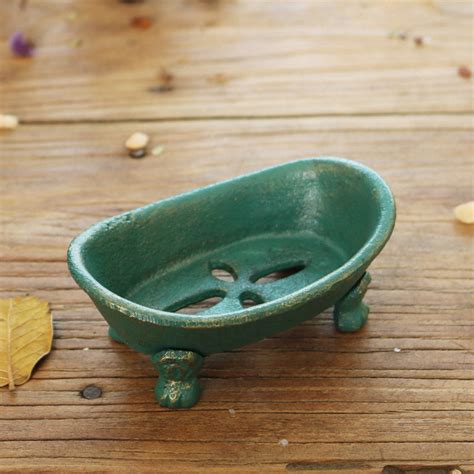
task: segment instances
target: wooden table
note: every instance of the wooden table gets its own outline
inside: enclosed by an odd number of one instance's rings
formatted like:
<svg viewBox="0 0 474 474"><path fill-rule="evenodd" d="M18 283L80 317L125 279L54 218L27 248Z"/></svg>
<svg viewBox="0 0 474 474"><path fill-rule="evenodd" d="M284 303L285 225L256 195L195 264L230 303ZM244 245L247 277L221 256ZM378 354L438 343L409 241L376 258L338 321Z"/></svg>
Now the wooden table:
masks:
<svg viewBox="0 0 474 474"><path fill-rule="evenodd" d="M33 294L51 301L55 330L54 349L26 384L11 392L0 389L0 471L5 472L169 472L226 472L307 471L342 473L379 473L387 466L455 466L466 472L474 469L473 230L453 220L453 207L472 198L473 148L473 80L458 76L458 66L472 67L472 3L468 1L160 0L129 4L115 0L32 0L24 2L1 1L2 42L0 46L1 111L18 115L22 123L15 131L1 131L1 209L0 276L2 297ZM107 324L67 273L66 250L71 238L97 220L165 197L274 164L315 155L347 156L375 168L389 182L397 199L398 220L392 239L372 267L373 282L366 298L372 309L369 324L356 335L336 334L329 313L282 334L237 351L208 357L202 375L204 390L201 402L191 410L172 411L158 407L152 395L157 376L148 359L107 338ZM134 131L146 131L165 152L139 160L129 159L122 142ZM11 58L6 39L16 29L28 33L37 43L33 59ZM81 389L92 384L102 388L102 397L92 400L81 398ZM154 21L149 29L132 28L130 19L147 15Z"/></svg>

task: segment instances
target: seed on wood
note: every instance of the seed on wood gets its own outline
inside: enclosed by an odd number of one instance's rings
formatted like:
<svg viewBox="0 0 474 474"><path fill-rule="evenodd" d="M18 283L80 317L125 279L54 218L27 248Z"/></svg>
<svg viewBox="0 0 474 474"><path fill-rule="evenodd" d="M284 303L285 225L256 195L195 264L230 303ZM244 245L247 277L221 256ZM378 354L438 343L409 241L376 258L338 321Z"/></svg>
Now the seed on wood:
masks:
<svg viewBox="0 0 474 474"><path fill-rule="evenodd" d="M135 28L142 29L147 29L151 27L153 23L152 19L148 17L144 16L135 16L137 17L133 17L130 21L130 25Z"/></svg>
<svg viewBox="0 0 474 474"><path fill-rule="evenodd" d="M454 210L454 214L457 220L465 224L474 224L474 201L470 201L457 206Z"/></svg>
<svg viewBox="0 0 474 474"><path fill-rule="evenodd" d="M419 46L423 46L424 42L423 38L420 36L416 36L418 37L414 37L414 41L415 45L421 47Z"/></svg>
<svg viewBox="0 0 474 474"><path fill-rule="evenodd" d="M0 129L15 129L18 125L19 121L17 117L13 115L2 115L4 114L0 115Z"/></svg>
<svg viewBox="0 0 474 474"><path fill-rule="evenodd" d="M154 156L158 156L163 152L165 147L161 145L157 145L159 146L155 146L152 150L152 155Z"/></svg>
<svg viewBox="0 0 474 474"><path fill-rule="evenodd" d="M100 398L102 395L102 390L98 387L94 385L89 385L84 388L81 392L81 396L89 400Z"/></svg>
<svg viewBox="0 0 474 474"><path fill-rule="evenodd" d="M140 132L135 132L126 140L125 145L126 148L131 151L143 149L147 146L149 141L149 137L147 134Z"/></svg>
<svg viewBox="0 0 474 474"><path fill-rule="evenodd" d="M460 66L458 69L458 75L463 78L466 79L467 79L471 78L472 74L471 69L466 66Z"/></svg>

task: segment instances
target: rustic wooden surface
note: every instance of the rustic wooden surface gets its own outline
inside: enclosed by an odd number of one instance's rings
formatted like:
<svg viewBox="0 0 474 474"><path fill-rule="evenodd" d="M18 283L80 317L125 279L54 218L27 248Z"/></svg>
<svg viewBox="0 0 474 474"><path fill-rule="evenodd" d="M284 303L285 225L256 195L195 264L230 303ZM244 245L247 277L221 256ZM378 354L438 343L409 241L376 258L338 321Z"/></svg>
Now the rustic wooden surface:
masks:
<svg viewBox="0 0 474 474"><path fill-rule="evenodd" d="M473 230L453 221L452 208L472 198L473 147L472 80L459 77L456 69L462 64L472 67L472 3L468 1L393 1L147 0L138 4L124 4L114 0L30 0L22 10L16 1L0 3L2 42L0 48L1 112L17 114L23 122L17 130L1 133L0 297L33 294L51 301L55 327L54 349L28 382L13 392L0 389L0 472L41 472L230 472L309 471L343 473L378 473L387 465L459 466L465 472L474 469L474 403ZM172 411L158 407L152 398L156 375L148 359L107 338L105 321L68 274L64 256L71 238L97 220L167 196L267 166L314 155L346 156L377 169L392 187L398 203L398 222L392 239L372 267L373 282L366 297L372 311L367 327L355 335L336 334L328 313L287 332L234 352L208 357L202 375L204 390L201 402L192 410ZM132 161L123 150L123 139L136 130L150 133L153 143L165 145L163 154ZM17 29L31 33L38 45L33 59L11 59L5 39ZM149 30L131 29L129 22L135 15L150 15L155 22ZM94 401L81 398L80 391L90 383L103 389L103 395ZM407 31L407 39L392 38L394 31ZM416 47L412 36L423 36L425 44ZM83 46L71 46L79 38Z"/></svg>

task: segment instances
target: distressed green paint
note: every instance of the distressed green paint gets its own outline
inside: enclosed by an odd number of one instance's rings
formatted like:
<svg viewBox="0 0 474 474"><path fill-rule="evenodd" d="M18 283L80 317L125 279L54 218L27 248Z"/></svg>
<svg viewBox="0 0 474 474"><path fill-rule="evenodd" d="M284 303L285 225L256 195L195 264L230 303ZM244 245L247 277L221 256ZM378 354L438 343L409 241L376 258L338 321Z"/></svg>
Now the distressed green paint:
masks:
<svg viewBox="0 0 474 474"><path fill-rule="evenodd" d="M152 362L159 372L159 378L155 390L156 397L160 405L172 408L187 408L191 407L198 401L201 391L201 387L197 379L198 374L203 362L203 357L195 352L190 351L166 350L152 356Z"/></svg>
<svg viewBox="0 0 474 474"><path fill-rule="evenodd" d="M369 312L369 308L363 301L363 297L364 297L371 279L370 273L366 272L359 282L342 298L335 304L333 315L335 324L337 329L342 332L354 332L361 328L367 321Z"/></svg>
<svg viewBox="0 0 474 474"><path fill-rule="evenodd" d="M356 331L367 319L368 309L362 300L369 281L366 270L391 235L395 220L395 204L389 188L375 172L357 163L337 158L315 158L288 163L157 202L98 223L77 237L71 244L68 254L69 268L76 281L88 294L111 327L110 336L151 357L161 375L156 390L158 400L165 406L186 407L196 402L200 392L196 376L202 357L212 353L231 350L283 331L335 305L335 323L340 331ZM182 307L216 295L223 299L219 304L199 314L181 314L174 312ZM264 284L256 281L267 273L296 266L302 270L287 278ZM211 273L217 267L234 274L235 282L217 280ZM260 304L249 308L241 307L244 298L251 298ZM171 358L172 375L165 369Z"/></svg>

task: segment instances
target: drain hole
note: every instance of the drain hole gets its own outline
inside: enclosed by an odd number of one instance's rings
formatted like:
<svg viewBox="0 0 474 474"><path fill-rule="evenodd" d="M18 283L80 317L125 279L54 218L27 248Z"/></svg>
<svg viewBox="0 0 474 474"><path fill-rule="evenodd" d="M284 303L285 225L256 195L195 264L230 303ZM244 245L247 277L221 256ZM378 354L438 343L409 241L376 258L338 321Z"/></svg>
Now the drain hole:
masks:
<svg viewBox="0 0 474 474"><path fill-rule="evenodd" d="M264 302L261 296L251 292L245 292L240 295L239 299L241 304L243 308L248 308L262 304Z"/></svg>
<svg viewBox="0 0 474 474"><path fill-rule="evenodd" d="M305 268L305 264L296 264L268 272L257 274L251 280L258 284L264 284L269 283L289 277L298 273Z"/></svg>
<svg viewBox="0 0 474 474"><path fill-rule="evenodd" d="M210 263L210 267L211 273L216 279L228 282L232 282L237 280L237 275L233 268L229 265L224 263L218 262L220 263Z"/></svg>
<svg viewBox="0 0 474 474"><path fill-rule="evenodd" d="M225 292L219 292L210 294L197 295L175 304L164 310L180 314L197 314L204 311L209 309L221 302L225 296Z"/></svg>

